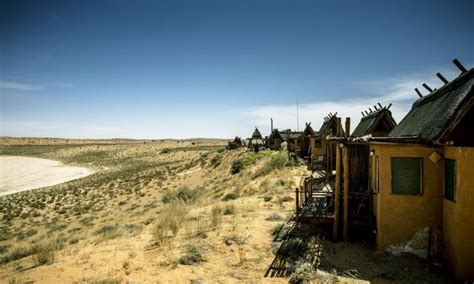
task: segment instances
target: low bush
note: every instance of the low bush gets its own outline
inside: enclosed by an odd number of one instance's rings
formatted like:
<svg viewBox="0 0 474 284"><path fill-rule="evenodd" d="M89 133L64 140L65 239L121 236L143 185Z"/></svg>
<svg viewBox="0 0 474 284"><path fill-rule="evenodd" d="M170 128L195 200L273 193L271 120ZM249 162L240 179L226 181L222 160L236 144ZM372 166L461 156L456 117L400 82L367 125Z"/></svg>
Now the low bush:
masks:
<svg viewBox="0 0 474 284"><path fill-rule="evenodd" d="M211 223L214 227L220 224L222 218L221 217L223 212L222 208L218 205L214 205L211 210Z"/></svg>
<svg viewBox="0 0 474 284"><path fill-rule="evenodd" d="M230 204L226 204L223 209L223 215L229 215L234 214L236 210L235 209L235 205L231 203Z"/></svg>
<svg viewBox="0 0 474 284"><path fill-rule="evenodd" d="M287 164L288 160L288 154L285 152L279 152L279 153L272 155L270 159L260 168L254 173L253 178L255 178L266 175L273 171L273 170L280 169L284 168Z"/></svg>
<svg viewBox="0 0 474 284"><path fill-rule="evenodd" d="M154 228L153 232L155 239L158 244L162 244L169 236L176 236L182 224L185 220L188 211L185 205L181 203L172 203L163 210L158 217Z"/></svg>
<svg viewBox="0 0 474 284"><path fill-rule="evenodd" d="M219 166L222 162L222 155L218 154L216 155L212 158L210 162L211 162L211 165L215 168Z"/></svg>
<svg viewBox="0 0 474 284"><path fill-rule="evenodd" d="M227 193L222 197L222 201L226 201L238 199L239 197L239 195L238 194L234 192L229 192L231 193Z"/></svg>
<svg viewBox="0 0 474 284"><path fill-rule="evenodd" d="M290 279L289 282L292 283L309 283L311 279L315 279L316 271L311 263L305 260L298 260L295 264L293 269L294 269L293 273L290 275Z"/></svg>
<svg viewBox="0 0 474 284"><path fill-rule="evenodd" d="M244 168L244 164L242 160L241 159L237 159L232 162L231 169L231 173L234 174L240 173L240 171Z"/></svg>
<svg viewBox="0 0 474 284"><path fill-rule="evenodd" d="M162 202L166 204L167 203L169 203L177 201L182 201L185 203L190 203L196 201L201 194L201 189L198 188L192 189L186 186L181 186L175 191L167 192L162 198Z"/></svg>
<svg viewBox="0 0 474 284"><path fill-rule="evenodd" d="M206 261L203 256L202 254L202 250L196 246L192 245L194 246L189 246L186 250L185 254L181 256L178 260L178 263L182 265L195 265Z"/></svg>
<svg viewBox="0 0 474 284"><path fill-rule="evenodd" d="M37 266L48 264L52 264L54 262L55 258L55 253L54 246L52 243L50 244L35 245L33 248L34 253L35 251L35 256L34 254L33 258L34 261Z"/></svg>

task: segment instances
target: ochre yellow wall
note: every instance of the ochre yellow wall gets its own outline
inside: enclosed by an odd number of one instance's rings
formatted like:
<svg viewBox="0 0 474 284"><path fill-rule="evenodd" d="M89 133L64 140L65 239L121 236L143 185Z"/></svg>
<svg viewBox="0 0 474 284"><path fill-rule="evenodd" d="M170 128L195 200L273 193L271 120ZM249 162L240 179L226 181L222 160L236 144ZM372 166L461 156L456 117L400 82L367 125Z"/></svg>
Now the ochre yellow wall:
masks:
<svg viewBox="0 0 474 284"><path fill-rule="evenodd" d="M316 148L315 145L315 138L310 138L311 153L311 157L312 159L316 159L320 156L325 156L326 154L326 140L324 139L321 140L321 148Z"/></svg>
<svg viewBox="0 0 474 284"><path fill-rule="evenodd" d="M444 242L445 256L446 264L455 275L457 280L474 280L474 179L474 148L470 147L445 147L444 152L444 157L448 159L452 159L456 160L456 185L455 202L445 199L443 202L443 220Z"/></svg>
<svg viewBox="0 0 474 284"><path fill-rule="evenodd" d="M437 164L429 160L429 156L437 149L429 147L411 145L375 144L371 144L370 149L376 152L374 154L379 157L379 192L374 195L374 213L377 219L377 231L376 240L377 248L382 250L393 244L409 241L418 229L425 227L437 225L441 225L442 215L443 189L443 179L442 174L444 169L442 160ZM422 195L404 195L392 194L391 181L391 157L416 157L423 158L423 176L422 181L423 187L423 191ZM374 175L371 177L373 185Z"/></svg>

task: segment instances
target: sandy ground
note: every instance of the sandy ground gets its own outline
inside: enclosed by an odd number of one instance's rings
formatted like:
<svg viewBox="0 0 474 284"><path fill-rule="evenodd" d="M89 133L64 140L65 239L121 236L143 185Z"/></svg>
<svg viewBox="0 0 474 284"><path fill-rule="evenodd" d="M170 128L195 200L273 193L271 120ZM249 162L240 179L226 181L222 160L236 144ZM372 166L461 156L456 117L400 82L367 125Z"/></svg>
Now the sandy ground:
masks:
<svg viewBox="0 0 474 284"><path fill-rule="evenodd" d="M92 169L64 165L60 162L51 160L36 158L13 156L0 156L0 196L11 194L17 192L59 184L72 180L85 177L93 173Z"/></svg>

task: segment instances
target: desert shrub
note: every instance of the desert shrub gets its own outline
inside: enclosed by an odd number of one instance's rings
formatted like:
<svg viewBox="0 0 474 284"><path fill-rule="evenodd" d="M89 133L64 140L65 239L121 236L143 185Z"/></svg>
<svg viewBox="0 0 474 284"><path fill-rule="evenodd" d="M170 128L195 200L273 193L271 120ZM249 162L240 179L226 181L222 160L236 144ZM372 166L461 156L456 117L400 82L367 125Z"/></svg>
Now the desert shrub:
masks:
<svg viewBox="0 0 474 284"><path fill-rule="evenodd" d="M162 198L162 202L166 204L167 203L169 203L177 201L182 201L186 203L190 203L195 201L199 197L201 193L201 189L198 188L192 189L186 186L181 186L175 191L170 191L165 194Z"/></svg>
<svg viewBox="0 0 474 284"><path fill-rule="evenodd" d="M222 208L218 205L214 205L211 210L211 222L212 226L216 226L219 224L220 224L222 218L221 217L223 212Z"/></svg>
<svg viewBox="0 0 474 284"><path fill-rule="evenodd" d="M288 161L288 156L286 152L279 152L279 153L272 155L270 159L260 168L254 173L253 178L263 176L268 174L274 170L279 169L281 169L285 167Z"/></svg>
<svg viewBox="0 0 474 284"><path fill-rule="evenodd" d="M50 243L52 244L47 244L35 245L32 249L35 253L36 254L32 257L34 261L37 266L48 264L52 264L54 262L55 258L55 251L54 244Z"/></svg>
<svg viewBox="0 0 474 284"><path fill-rule="evenodd" d="M229 192L231 193L227 193L222 197L222 201L226 201L238 199L239 197L239 195L238 194L234 192Z"/></svg>
<svg viewBox="0 0 474 284"><path fill-rule="evenodd" d="M220 154L216 155L211 159L211 165L215 168L219 166L222 162L222 155L218 155Z"/></svg>
<svg viewBox="0 0 474 284"><path fill-rule="evenodd" d="M178 263L182 265L194 265L206 261L203 256L202 254L202 250L196 246L192 245L194 246L189 246L186 250L185 254L181 256L178 260Z"/></svg>
<svg viewBox="0 0 474 284"><path fill-rule="evenodd" d="M165 149L162 149L160 153L162 154L166 154L171 152L171 149L167 148L163 148Z"/></svg>
<svg viewBox="0 0 474 284"><path fill-rule="evenodd" d="M244 167L244 164L242 160L241 159L237 159L233 161L231 167L231 172L232 174L236 174L240 172Z"/></svg>
<svg viewBox="0 0 474 284"><path fill-rule="evenodd" d="M30 249L20 247L15 249L10 253L0 258L0 264L5 264L31 255L35 252Z"/></svg>
<svg viewBox="0 0 474 284"><path fill-rule="evenodd" d="M175 236L178 232L182 224L185 220L188 211L185 205L181 203L172 203L164 209L158 217L153 231L154 236L157 243L162 244L165 239L169 237L170 232L172 236Z"/></svg>
<svg viewBox="0 0 474 284"><path fill-rule="evenodd" d="M95 234L100 236L105 239L112 239L118 237L120 234L118 229L120 228L116 225L105 225L95 231Z"/></svg>
<svg viewBox="0 0 474 284"><path fill-rule="evenodd" d="M266 218L266 220L271 221L280 221L284 219L282 216L276 213L272 213L269 217Z"/></svg>
<svg viewBox="0 0 474 284"><path fill-rule="evenodd" d="M294 266L294 270L292 274L290 276L290 283L309 283L311 279L315 278L316 271L311 263L303 259L297 261Z"/></svg>
<svg viewBox="0 0 474 284"><path fill-rule="evenodd" d="M235 205L231 203L230 204L226 204L223 209L223 215L230 215L235 213Z"/></svg>
<svg viewBox="0 0 474 284"><path fill-rule="evenodd" d="M0 245L0 254L3 254L7 252L9 247L11 246L9 245Z"/></svg>
<svg viewBox="0 0 474 284"><path fill-rule="evenodd" d="M263 196L264 201L267 202L271 201L273 197L274 196L268 195L264 195L266 196Z"/></svg>

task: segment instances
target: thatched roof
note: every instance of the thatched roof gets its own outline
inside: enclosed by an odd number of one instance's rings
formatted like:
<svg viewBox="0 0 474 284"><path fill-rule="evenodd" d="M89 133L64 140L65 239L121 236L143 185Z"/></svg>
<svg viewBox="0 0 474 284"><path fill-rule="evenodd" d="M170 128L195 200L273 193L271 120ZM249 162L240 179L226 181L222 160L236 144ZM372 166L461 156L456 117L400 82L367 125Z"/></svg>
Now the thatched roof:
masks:
<svg viewBox="0 0 474 284"><path fill-rule="evenodd" d="M292 139L296 139L302 136L303 132L299 131L292 131L290 129L279 131L284 140L287 141Z"/></svg>
<svg viewBox="0 0 474 284"><path fill-rule="evenodd" d="M472 121L472 114L470 111L473 104L473 99L474 71L472 68L468 71L463 73L454 80L428 95L417 100L413 105L411 110L395 128L389 133L388 138L408 138L439 143L445 142L447 137L468 113ZM467 128L471 129L473 125L466 121ZM473 135L466 132L464 135Z"/></svg>
<svg viewBox="0 0 474 284"><path fill-rule="evenodd" d="M380 128L385 128L389 133L396 125L396 123L392 116L391 111L386 108L382 108L368 115L363 117L353 132L351 136L354 137L360 137L365 136L372 133L376 130Z"/></svg>
<svg viewBox="0 0 474 284"><path fill-rule="evenodd" d="M252 139L263 139L261 134L259 130L257 129L259 128L255 128L255 129L252 135Z"/></svg>
<svg viewBox="0 0 474 284"><path fill-rule="evenodd" d="M314 136L318 135L316 133L311 126L311 122L307 123L306 122L305 130L304 128L303 134L305 137L308 136Z"/></svg>
<svg viewBox="0 0 474 284"><path fill-rule="evenodd" d="M279 129L274 129L272 133L270 134L269 139L271 140L276 139L280 139L284 140L284 139L278 130Z"/></svg>
<svg viewBox="0 0 474 284"><path fill-rule="evenodd" d="M334 115L329 118L330 119L325 120L323 124L318 132L319 137L320 136L337 135L338 129L337 117L338 116ZM342 126L339 126L339 131L343 136L344 134L344 130L343 132Z"/></svg>

